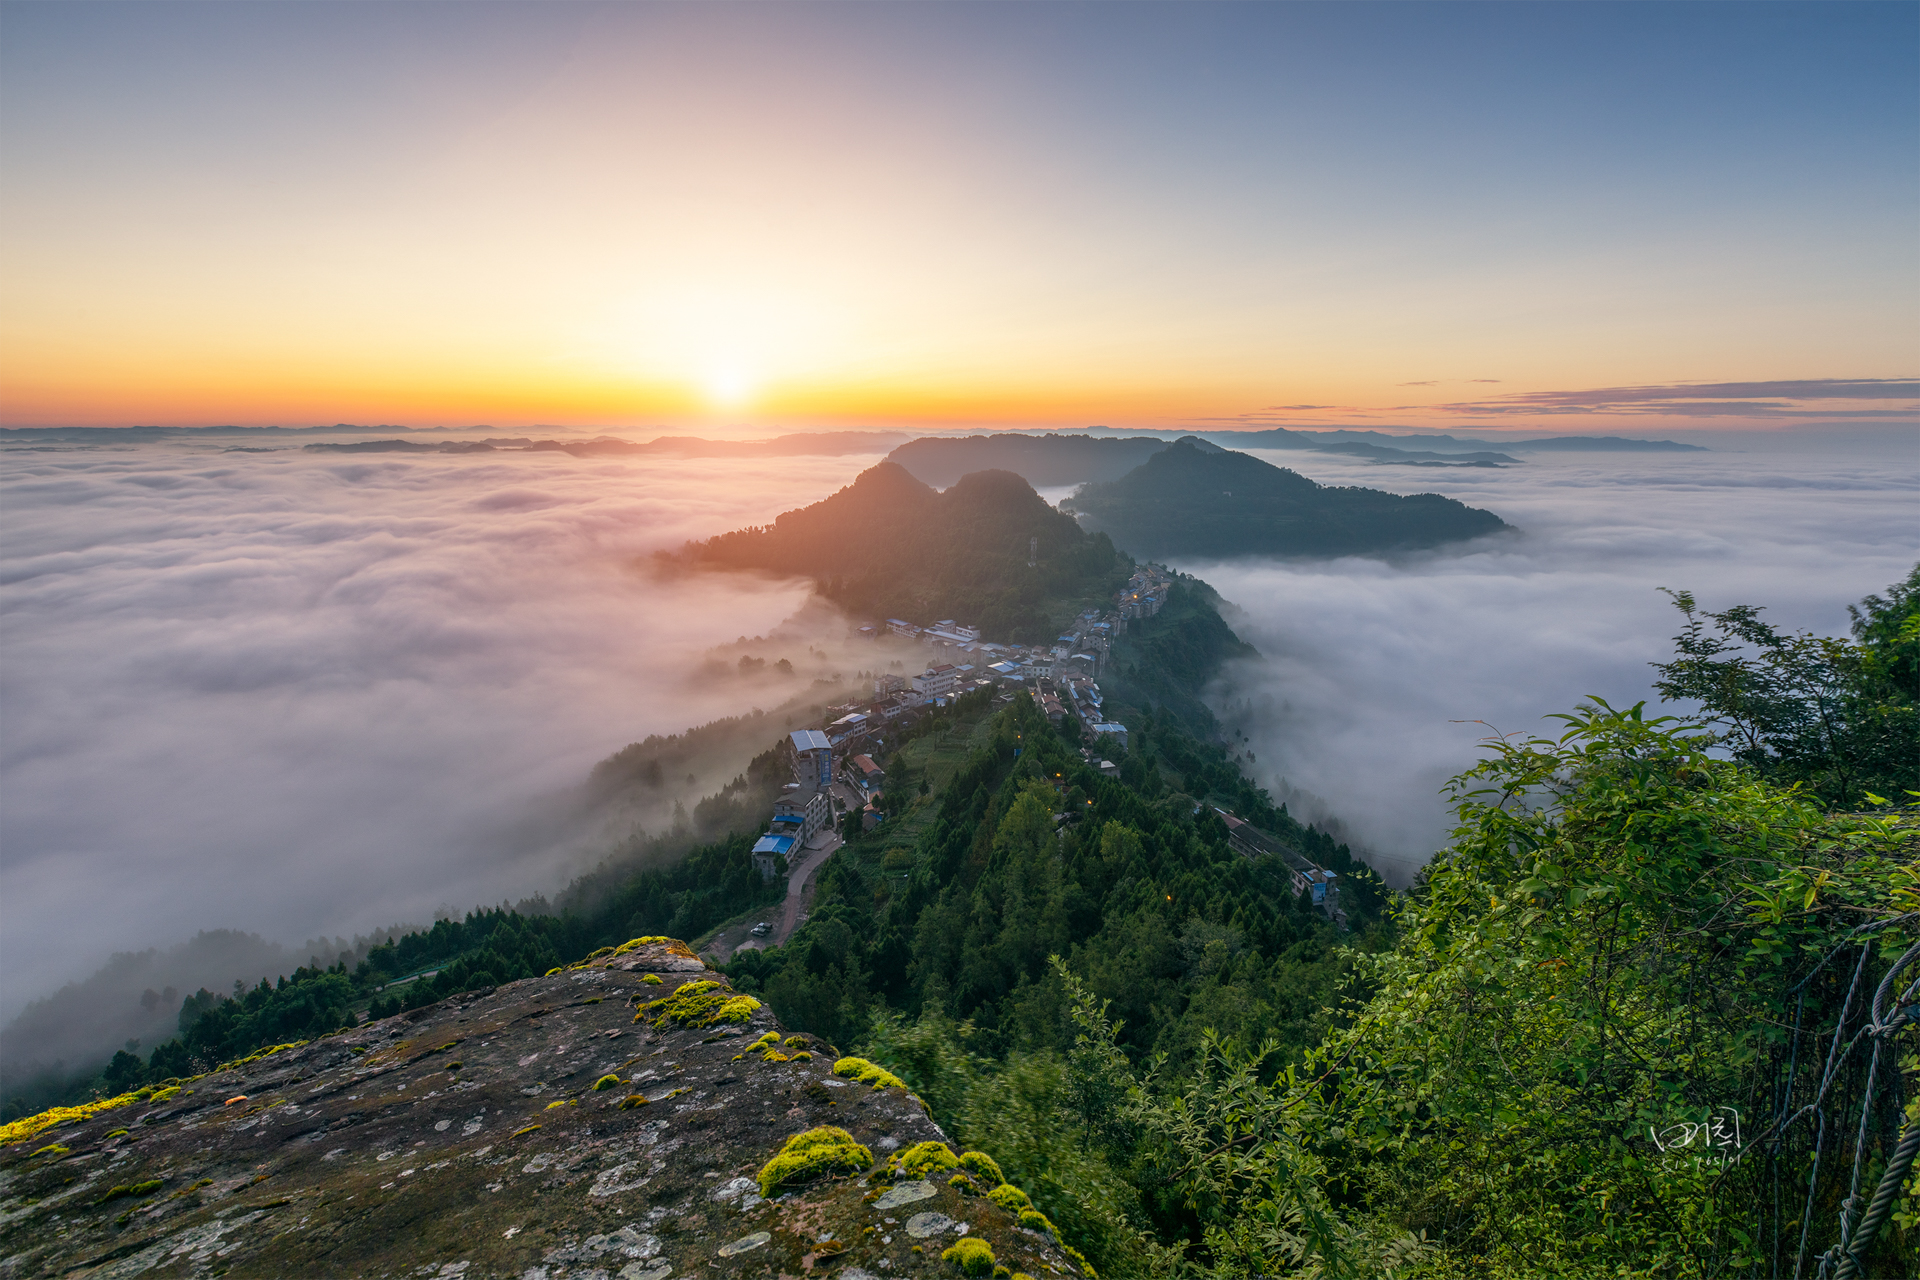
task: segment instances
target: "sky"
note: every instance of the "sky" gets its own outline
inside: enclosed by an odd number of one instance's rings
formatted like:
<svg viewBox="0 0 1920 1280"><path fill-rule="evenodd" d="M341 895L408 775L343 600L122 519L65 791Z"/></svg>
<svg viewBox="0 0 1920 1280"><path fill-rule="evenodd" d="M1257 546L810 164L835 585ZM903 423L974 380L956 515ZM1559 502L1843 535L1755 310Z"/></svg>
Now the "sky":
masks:
<svg viewBox="0 0 1920 1280"><path fill-rule="evenodd" d="M14 4L0 20L0 426L387 423L750 436L830 427L1363 426L1589 435L1912 424L1919 416L1920 9L1910 4L656 5Z"/></svg>

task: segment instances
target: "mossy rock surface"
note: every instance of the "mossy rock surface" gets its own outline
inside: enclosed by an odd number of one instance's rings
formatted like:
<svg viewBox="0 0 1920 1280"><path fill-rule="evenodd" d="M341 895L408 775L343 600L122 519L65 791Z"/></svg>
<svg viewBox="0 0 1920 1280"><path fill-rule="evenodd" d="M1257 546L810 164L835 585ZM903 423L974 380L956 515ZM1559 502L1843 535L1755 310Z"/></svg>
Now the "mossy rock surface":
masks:
<svg viewBox="0 0 1920 1280"><path fill-rule="evenodd" d="M942 1215L952 1225L922 1241L887 1227L875 1202L894 1185L880 1176L890 1158L946 1137L907 1093L833 1075L825 1056L765 1066L733 1059L758 1038L778 1046L787 1036L765 1007L703 1028L664 1018L634 1024L628 1006L707 982L688 999L737 999L682 943L640 940L578 967L438 1003L75 1116L19 1126L0 1154L0 1278L88 1272L98 1277L460 1274L463 1280L543 1274L550 1280L608 1277L814 1275L955 1276L940 1254L962 1239L986 1240L1000 1263L1035 1276L1085 1275L1063 1247L1019 1228L1016 1213L937 1179L908 1211ZM869 1156L762 1194L759 1175L799 1135L832 1129ZM461 1071L448 1070L451 1045L460 1044ZM620 1087L590 1087L613 1074Z"/></svg>

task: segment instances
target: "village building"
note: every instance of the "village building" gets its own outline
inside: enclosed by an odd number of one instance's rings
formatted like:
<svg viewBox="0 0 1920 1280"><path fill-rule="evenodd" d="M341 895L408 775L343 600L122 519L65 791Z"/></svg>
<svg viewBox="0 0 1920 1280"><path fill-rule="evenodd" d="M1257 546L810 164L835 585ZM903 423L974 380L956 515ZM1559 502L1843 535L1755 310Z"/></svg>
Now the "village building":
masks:
<svg viewBox="0 0 1920 1280"><path fill-rule="evenodd" d="M855 755L848 760L844 771L849 782L866 798L880 790L885 780L885 773L867 754Z"/></svg>
<svg viewBox="0 0 1920 1280"><path fill-rule="evenodd" d="M816 728L794 731L788 736L795 780L803 787L824 790L830 787L833 777L833 747L826 733Z"/></svg>

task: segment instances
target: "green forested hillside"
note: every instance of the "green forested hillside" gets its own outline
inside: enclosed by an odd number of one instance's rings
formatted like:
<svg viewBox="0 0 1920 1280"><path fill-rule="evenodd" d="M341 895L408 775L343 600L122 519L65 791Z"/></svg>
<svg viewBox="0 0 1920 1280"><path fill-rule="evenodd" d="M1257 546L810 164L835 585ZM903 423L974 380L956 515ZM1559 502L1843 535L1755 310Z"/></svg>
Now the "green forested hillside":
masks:
<svg viewBox="0 0 1920 1280"><path fill-rule="evenodd" d="M1119 783L1092 775L1024 703L997 715L990 740L939 795L905 868L856 846L830 864L809 924L781 951L741 956L728 971L792 1023L856 1046L912 1083L960 1142L989 1148L1102 1268L1122 1275L1771 1276L1774 1257L1834 1248L1848 1186L1890 1187L1863 1275L1913 1275L1920 1241L1909 1173L1888 1165L1916 1124L1914 994L1920 918L1912 818L1830 812L1710 754L1698 727L1593 705L1569 717L1563 738L1490 743L1488 759L1456 782L1460 821L1453 845L1384 916L1376 896L1352 893L1350 935L1291 898L1271 859L1249 862L1225 849L1224 828L1192 797L1227 783L1216 752L1157 722L1142 734ZM1233 804L1352 873L1353 864L1249 795L1243 782Z"/></svg>
<svg viewBox="0 0 1920 1280"><path fill-rule="evenodd" d="M1021 477L1006 471L975 471L942 493L920 482L896 463L882 462L862 473L853 484L817 504L780 515L773 524L732 532L689 546L670 561L704 567L755 570L813 579L823 594L859 617L899 616L922 625L942 617L973 623L997 640L1026 644L1052 638L1061 623L1088 604L1108 604L1132 568L1104 535L1089 535L1071 518L1047 505ZM1028 566L1032 547L1038 564Z"/></svg>
<svg viewBox="0 0 1920 1280"><path fill-rule="evenodd" d="M1235 634L1220 614L1221 598L1206 582L1176 572L1165 604L1154 617L1131 620L1115 645L1111 663L1101 682L1108 701L1124 719L1138 708L1154 708L1175 715L1195 733L1211 737L1215 720L1200 694L1230 659L1256 657L1258 653Z"/></svg>
<svg viewBox="0 0 1920 1280"><path fill-rule="evenodd" d="M1295 472L1185 437L1116 481L1085 485L1067 504L1133 556L1156 559L1175 556L1228 558L1249 555L1343 555L1432 546L1501 531L1509 527L1495 515L1434 493L1402 496L1366 488L1323 486Z"/></svg>

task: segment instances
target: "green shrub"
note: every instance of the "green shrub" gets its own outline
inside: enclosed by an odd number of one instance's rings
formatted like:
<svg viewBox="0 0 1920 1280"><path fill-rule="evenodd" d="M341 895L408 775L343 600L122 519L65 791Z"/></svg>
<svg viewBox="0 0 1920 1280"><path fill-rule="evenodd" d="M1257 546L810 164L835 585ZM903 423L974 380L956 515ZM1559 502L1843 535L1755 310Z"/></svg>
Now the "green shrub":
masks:
<svg viewBox="0 0 1920 1280"><path fill-rule="evenodd" d="M1036 1210L1028 1208L1020 1211L1018 1215L1020 1225L1027 1228L1040 1231L1057 1236L1058 1232L1051 1221L1043 1214Z"/></svg>
<svg viewBox="0 0 1920 1280"><path fill-rule="evenodd" d="M595 1091L601 1091L618 1085L621 1081L617 1074L607 1074L599 1078L591 1088Z"/></svg>

